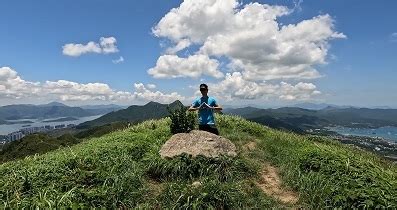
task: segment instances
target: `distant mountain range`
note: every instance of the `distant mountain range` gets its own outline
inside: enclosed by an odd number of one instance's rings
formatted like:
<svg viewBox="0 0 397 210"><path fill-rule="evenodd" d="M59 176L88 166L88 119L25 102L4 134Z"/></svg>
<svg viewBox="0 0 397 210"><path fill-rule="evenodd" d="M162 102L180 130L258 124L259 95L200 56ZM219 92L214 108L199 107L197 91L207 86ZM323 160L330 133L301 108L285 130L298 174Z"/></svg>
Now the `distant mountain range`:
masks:
<svg viewBox="0 0 397 210"><path fill-rule="evenodd" d="M71 107L61 103L57 102L53 102L48 104L38 105L27 104L13 105L9 105L0 107L0 124L6 124L8 120L33 119L42 119L64 117L83 117L104 114L122 109L123 107L115 105L89 106L84 108L80 107Z"/></svg>
<svg viewBox="0 0 397 210"><path fill-rule="evenodd" d="M323 103L318 103L320 104L312 103L300 103L292 106L292 107L296 107L306 109L315 110L319 110L324 109L328 107L339 108L354 108L354 106L352 106L342 105L344 106L331 104Z"/></svg>
<svg viewBox="0 0 397 210"><path fill-rule="evenodd" d="M248 107L253 107L263 109L268 109L272 108L273 109L285 107L294 107L312 110L320 110L328 107L339 108L360 108L381 109L393 109L392 107L388 106L369 106L363 107L347 105L339 105L324 103L312 103L306 102L308 103L300 103L291 105L279 106L262 104L262 105L255 104L237 105L221 105L225 108L230 109L234 109Z"/></svg>
<svg viewBox="0 0 397 210"><path fill-rule="evenodd" d="M109 104L107 105L88 105L80 106L81 108L86 109L92 110L93 109L111 109L118 110L127 108L129 106L122 106L114 104Z"/></svg>
<svg viewBox="0 0 397 210"><path fill-rule="evenodd" d="M328 106L320 110L313 110L294 107L286 107L275 109L262 109L249 107L234 109L226 109L222 112L226 114L238 115L242 117L271 127L294 131L301 133L308 129L323 128L321 127L332 126L359 127L372 128L386 126L397 126L397 109L380 109L358 108L351 107L349 108L341 108Z"/></svg>
<svg viewBox="0 0 397 210"><path fill-rule="evenodd" d="M359 127L372 128L386 126L397 126L397 109L390 109L380 108L374 109L332 105L328 104L318 104L305 103L295 105L307 108L291 107L285 107L273 109L264 109L256 107L232 108L224 108L223 113L228 114L238 115L248 119L271 127L302 133L306 130L338 125L348 127ZM176 101L170 104L162 104L155 102L150 102L142 106L137 105L133 105L126 108L124 107L112 104L108 105L96 105L77 107L71 107L58 102L40 105L12 105L0 107L0 124L7 123L7 120L56 118L67 117L80 117L106 114L97 119L80 124L77 128L91 128L117 122L129 122L134 123L143 121L149 119L158 119L169 115L167 107L173 108L184 106L180 101Z"/></svg>
<svg viewBox="0 0 397 210"><path fill-rule="evenodd" d="M178 100L170 104L162 104L155 102L150 102L142 106L137 105L133 105L125 109L124 109L109 113L94 120L83 123L77 126L80 128L91 128L96 126L100 126L116 122L129 122L134 123L139 122L150 119L157 119L165 117L169 115L167 108L173 109L185 106Z"/></svg>

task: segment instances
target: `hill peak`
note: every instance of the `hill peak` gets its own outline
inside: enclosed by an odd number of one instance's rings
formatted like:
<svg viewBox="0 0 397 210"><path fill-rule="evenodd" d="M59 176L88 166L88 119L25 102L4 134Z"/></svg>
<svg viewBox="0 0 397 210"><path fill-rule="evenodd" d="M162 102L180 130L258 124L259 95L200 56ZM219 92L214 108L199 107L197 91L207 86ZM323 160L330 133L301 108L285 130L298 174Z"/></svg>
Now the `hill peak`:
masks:
<svg viewBox="0 0 397 210"><path fill-rule="evenodd" d="M184 106L181 101L177 100L169 104L162 104L158 102L151 101L144 105L144 107L145 107L160 106L158 105L163 106L167 106L167 105L171 107Z"/></svg>
<svg viewBox="0 0 397 210"><path fill-rule="evenodd" d="M175 101L169 104L170 107L183 106L184 106L182 102L178 100Z"/></svg>
<svg viewBox="0 0 397 210"><path fill-rule="evenodd" d="M144 107L149 106L161 105L165 105L157 102L151 101L149 102L148 103L144 105Z"/></svg>
<svg viewBox="0 0 397 210"><path fill-rule="evenodd" d="M47 104L38 105L44 107L55 106L59 106L66 107L68 106L62 103L58 102L53 101L55 102L51 102Z"/></svg>

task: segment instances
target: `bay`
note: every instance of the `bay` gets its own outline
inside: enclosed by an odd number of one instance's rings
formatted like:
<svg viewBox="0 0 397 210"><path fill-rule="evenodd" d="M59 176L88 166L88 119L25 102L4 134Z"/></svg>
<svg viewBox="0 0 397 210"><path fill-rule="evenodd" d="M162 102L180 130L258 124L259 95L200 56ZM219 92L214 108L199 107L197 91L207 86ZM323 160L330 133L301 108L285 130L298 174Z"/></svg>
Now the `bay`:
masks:
<svg viewBox="0 0 397 210"><path fill-rule="evenodd" d="M397 142L397 127L391 126L387 126L374 129L370 128L351 128L340 126L336 126L338 127L328 127L326 128L330 130L338 133L344 135L366 136L371 137L380 137L393 142Z"/></svg>
<svg viewBox="0 0 397 210"><path fill-rule="evenodd" d="M81 118L75 117L77 120L64 121L60 122L42 122L45 121L49 121L59 119L61 118L36 119L28 119L10 120L10 122L14 122L15 123L19 121L31 121L34 123L28 123L14 124L6 125L4 124L0 125L0 135L6 135L12 132L18 131L19 130L23 128L35 127L39 127L47 125L53 126L57 125L66 124L64 125L73 124L77 125L84 122L94 120L104 115L94 115L96 116L80 117Z"/></svg>

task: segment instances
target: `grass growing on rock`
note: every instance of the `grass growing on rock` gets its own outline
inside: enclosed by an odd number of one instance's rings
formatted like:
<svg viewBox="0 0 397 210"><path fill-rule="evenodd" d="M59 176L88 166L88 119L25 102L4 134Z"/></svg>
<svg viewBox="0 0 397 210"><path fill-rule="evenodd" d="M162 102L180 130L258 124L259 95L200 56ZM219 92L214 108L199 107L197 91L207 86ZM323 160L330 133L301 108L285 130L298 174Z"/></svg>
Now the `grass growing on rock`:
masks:
<svg viewBox="0 0 397 210"><path fill-rule="evenodd" d="M171 159L161 159L159 153L160 148L171 136L169 118L146 121L135 126L97 138L93 138L71 147L59 149L42 155L29 156L21 160L6 162L0 166L0 200L2 207L57 207L62 206L81 207L198 208L249 208L288 207L288 205L264 194L256 184L262 167L266 162L278 167L284 184L298 192L300 198L297 206L314 208L335 207L397 207L397 171L396 166L370 153L354 149L325 138L316 138L278 131L232 116L216 115L218 126L221 135L229 139L236 144L239 153L236 158L224 157L210 159L202 157L194 158L184 155ZM249 150L244 149L245 145L255 142L256 147Z"/></svg>

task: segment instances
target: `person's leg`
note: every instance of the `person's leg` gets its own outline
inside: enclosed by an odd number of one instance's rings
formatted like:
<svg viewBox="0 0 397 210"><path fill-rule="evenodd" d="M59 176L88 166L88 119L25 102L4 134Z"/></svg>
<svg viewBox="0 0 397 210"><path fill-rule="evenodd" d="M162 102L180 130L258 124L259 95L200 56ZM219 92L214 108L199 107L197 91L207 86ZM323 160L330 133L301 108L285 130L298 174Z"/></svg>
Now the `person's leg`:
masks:
<svg viewBox="0 0 397 210"><path fill-rule="evenodd" d="M211 131L210 132L214 134L219 135L219 132L216 126L210 126Z"/></svg>
<svg viewBox="0 0 397 210"><path fill-rule="evenodd" d="M216 135L219 135L219 132L217 128L215 127L217 126L211 125L199 125L199 130L207 131L208 132L212 133Z"/></svg>
<svg viewBox="0 0 397 210"><path fill-rule="evenodd" d="M199 130L210 132L210 127L207 125L199 125Z"/></svg>

